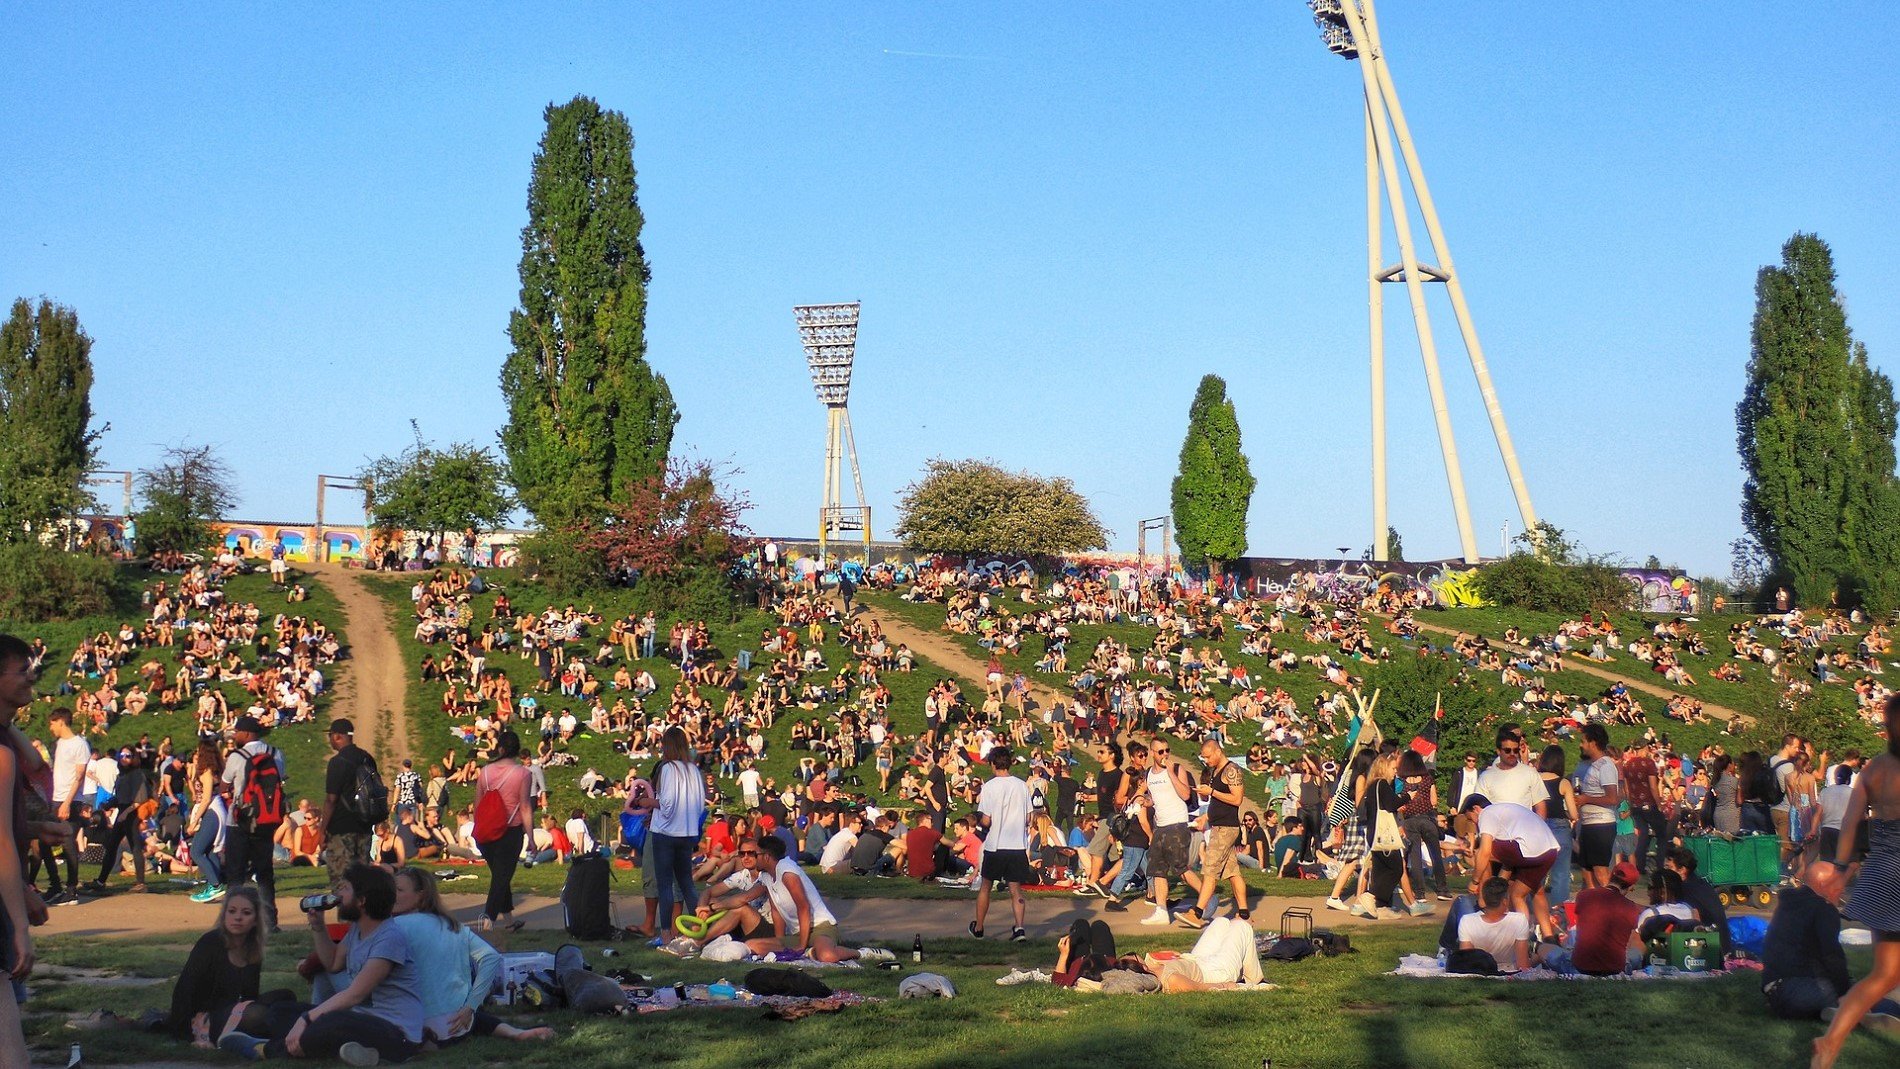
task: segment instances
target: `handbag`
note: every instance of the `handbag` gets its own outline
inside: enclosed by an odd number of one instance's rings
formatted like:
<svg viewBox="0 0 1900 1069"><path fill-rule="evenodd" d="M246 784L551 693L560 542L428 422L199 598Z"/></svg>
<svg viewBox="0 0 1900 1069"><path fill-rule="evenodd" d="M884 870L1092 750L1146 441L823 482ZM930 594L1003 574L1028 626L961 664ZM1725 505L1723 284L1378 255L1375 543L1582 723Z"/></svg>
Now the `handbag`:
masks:
<svg viewBox="0 0 1900 1069"><path fill-rule="evenodd" d="M1374 832L1369 849L1375 852L1402 851L1404 844L1404 840L1395 815L1390 811L1380 807L1376 814Z"/></svg>

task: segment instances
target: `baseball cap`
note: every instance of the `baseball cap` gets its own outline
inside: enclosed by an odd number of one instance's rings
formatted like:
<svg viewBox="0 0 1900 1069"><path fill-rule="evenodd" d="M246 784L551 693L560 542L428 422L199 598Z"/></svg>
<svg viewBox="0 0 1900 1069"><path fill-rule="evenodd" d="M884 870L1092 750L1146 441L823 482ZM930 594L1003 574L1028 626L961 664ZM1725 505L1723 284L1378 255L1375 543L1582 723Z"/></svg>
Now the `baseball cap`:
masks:
<svg viewBox="0 0 1900 1069"><path fill-rule="evenodd" d="M256 735L263 735L267 730L257 718L248 714L239 717L233 725L233 732L246 732Z"/></svg>
<svg viewBox="0 0 1900 1069"><path fill-rule="evenodd" d="M332 721L327 732L331 734L353 735L354 729L353 724L350 720L343 718L337 718Z"/></svg>
<svg viewBox="0 0 1900 1069"><path fill-rule="evenodd" d="M1612 869L1611 878L1613 882L1625 887L1633 887L1641 881L1641 873L1631 862L1623 862L1618 864Z"/></svg>

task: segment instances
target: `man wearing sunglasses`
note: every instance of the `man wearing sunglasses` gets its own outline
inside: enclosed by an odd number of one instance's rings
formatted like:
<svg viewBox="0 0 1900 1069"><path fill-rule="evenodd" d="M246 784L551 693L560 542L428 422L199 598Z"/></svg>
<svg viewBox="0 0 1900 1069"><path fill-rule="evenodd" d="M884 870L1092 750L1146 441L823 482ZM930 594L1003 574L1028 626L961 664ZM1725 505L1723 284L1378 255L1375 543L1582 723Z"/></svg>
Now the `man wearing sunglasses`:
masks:
<svg viewBox="0 0 1900 1069"><path fill-rule="evenodd" d="M705 933L702 942L707 942L730 933L737 940L748 943L756 939L773 939L776 934L772 919L769 888L761 876L761 847L756 839L748 837L739 843L735 853L739 865L730 875L702 896L695 913L703 919L725 912Z"/></svg>
<svg viewBox="0 0 1900 1069"><path fill-rule="evenodd" d="M1525 744L1520 730L1511 724L1498 728L1496 747L1497 761L1479 775L1479 792L1490 801L1512 803L1533 810L1540 818L1547 814L1549 792L1535 767L1526 761ZM1460 801L1461 812L1468 805L1468 798Z"/></svg>

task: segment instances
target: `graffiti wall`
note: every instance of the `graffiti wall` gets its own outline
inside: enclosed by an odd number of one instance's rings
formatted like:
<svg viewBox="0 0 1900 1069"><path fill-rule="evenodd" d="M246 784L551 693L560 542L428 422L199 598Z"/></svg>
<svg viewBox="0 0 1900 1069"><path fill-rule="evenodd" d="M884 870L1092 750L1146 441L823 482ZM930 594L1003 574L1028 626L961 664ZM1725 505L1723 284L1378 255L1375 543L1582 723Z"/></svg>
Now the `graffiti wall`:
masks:
<svg viewBox="0 0 1900 1069"><path fill-rule="evenodd" d="M325 526L323 530L323 558L332 561L362 561L372 556L380 560L386 548L394 547L404 562L420 560L429 554L444 563L466 563L481 567L508 567L516 563L519 554L515 544L525 532L505 531L480 534L470 543L460 534L447 534L437 547L432 533L371 531L359 526ZM287 559L304 563L315 559L314 525L227 521L214 524L223 545L248 558L269 558L274 541L282 539Z"/></svg>

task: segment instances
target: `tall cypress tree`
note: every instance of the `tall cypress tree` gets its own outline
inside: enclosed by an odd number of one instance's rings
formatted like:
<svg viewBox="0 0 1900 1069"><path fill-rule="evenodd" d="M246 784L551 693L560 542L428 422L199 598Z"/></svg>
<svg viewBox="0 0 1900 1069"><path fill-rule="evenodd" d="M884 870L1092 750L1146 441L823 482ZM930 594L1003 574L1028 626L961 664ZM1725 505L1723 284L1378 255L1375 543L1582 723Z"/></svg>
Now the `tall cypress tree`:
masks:
<svg viewBox="0 0 1900 1069"><path fill-rule="evenodd" d="M599 518L630 483L663 473L678 413L666 382L647 364L644 326L649 270L640 241L643 219L637 198L631 129L625 117L584 96L545 110L546 129L533 163L520 265L520 306L510 317L511 350L500 373L510 417L499 438L522 503L545 527L577 518Z"/></svg>
<svg viewBox="0 0 1900 1069"><path fill-rule="evenodd" d="M1826 604L1835 592L1892 590L1900 533L1893 522L1894 406L1891 382L1870 367L1851 337L1828 245L1815 235L1797 233L1782 248L1782 264L1762 268L1758 275L1748 381L1737 411L1738 445L1746 475L1742 516L1746 528L1771 559L1776 581L1788 582L1802 605Z"/></svg>
<svg viewBox="0 0 1900 1069"><path fill-rule="evenodd" d="M75 311L43 299L36 308L24 299L17 299L0 329L0 543L36 539L52 524L78 514L91 500L84 478L93 465L100 431L91 430L90 388L93 376L90 355L92 339L83 332Z"/></svg>
<svg viewBox="0 0 1900 1069"><path fill-rule="evenodd" d="M1178 473L1172 484L1172 516L1183 562L1193 565L1205 564L1218 578L1225 565L1241 557L1247 549L1247 512L1256 483L1241 447L1241 435L1234 403L1227 397L1224 379L1210 373L1201 380L1189 412L1189 426L1180 454Z"/></svg>

